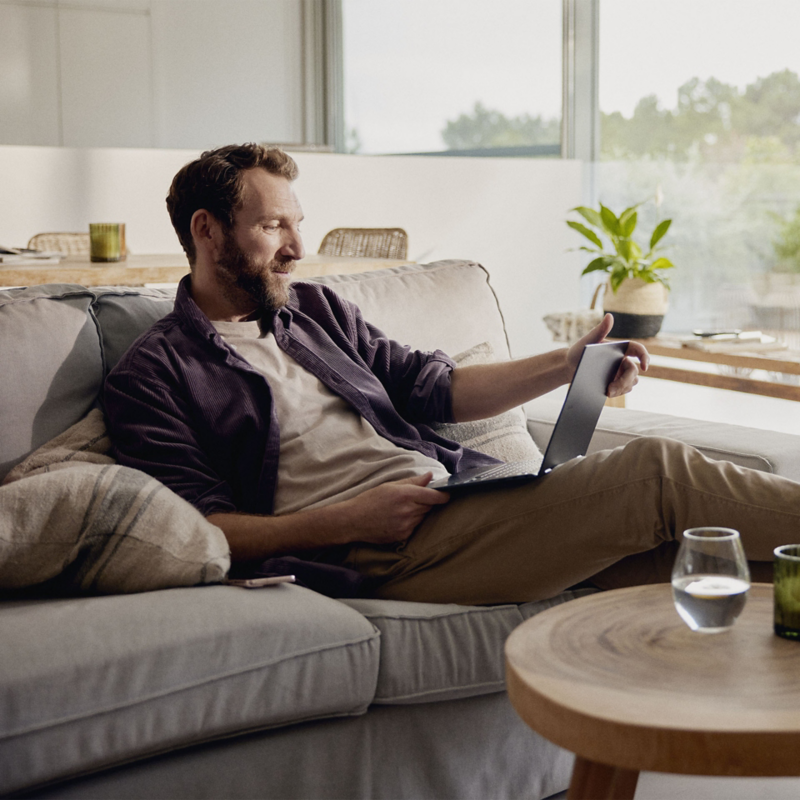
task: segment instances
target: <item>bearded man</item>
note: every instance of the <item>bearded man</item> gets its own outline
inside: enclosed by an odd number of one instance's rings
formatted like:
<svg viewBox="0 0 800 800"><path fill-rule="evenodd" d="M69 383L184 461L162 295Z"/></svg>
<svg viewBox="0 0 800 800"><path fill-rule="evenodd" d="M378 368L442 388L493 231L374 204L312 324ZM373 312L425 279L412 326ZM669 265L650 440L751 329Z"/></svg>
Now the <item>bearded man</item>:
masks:
<svg viewBox="0 0 800 800"><path fill-rule="evenodd" d="M749 556L767 562L775 545L792 540L800 522L800 486L785 479L707 459L692 448L668 439L643 438L617 449L573 460L531 484L454 497L428 487L430 480L495 460L436 435L430 423L464 421L494 416L571 381L584 345L604 340L614 320L609 316L574 346L504 363L457 368L443 351L419 352L391 340L363 319L358 309L323 284L289 281L296 262L305 256L299 227L304 215L291 185L298 173L294 161L279 149L246 144L208 151L178 171L166 202L192 271L178 287L174 310L138 339L108 376L103 399L118 461L153 475L193 505L228 537L233 562L250 562L288 554L352 569L370 577L370 591L377 596L436 602L487 603L540 600L587 579L607 588L665 576L678 531L703 524L738 527ZM608 393L613 396L629 392L650 360L644 347L632 342Z"/></svg>

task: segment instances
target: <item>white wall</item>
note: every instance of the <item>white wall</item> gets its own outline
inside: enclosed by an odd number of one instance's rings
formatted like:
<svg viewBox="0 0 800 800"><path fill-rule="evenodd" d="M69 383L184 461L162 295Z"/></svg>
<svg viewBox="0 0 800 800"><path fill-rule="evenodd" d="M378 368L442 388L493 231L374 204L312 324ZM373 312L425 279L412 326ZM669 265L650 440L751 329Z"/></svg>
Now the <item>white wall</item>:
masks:
<svg viewBox="0 0 800 800"><path fill-rule="evenodd" d="M296 187L306 215L305 233L314 250L326 231L335 227L403 227L409 235L409 258L423 262L447 258L466 258L478 261L489 270L506 319L513 355L520 356L552 347L551 338L541 320L546 313L577 308L579 301L580 260L567 249L576 245L564 221L569 209L581 203L581 163L576 161L521 159L395 156L357 156L303 153L295 155L302 171Z"/></svg>
<svg viewBox="0 0 800 800"><path fill-rule="evenodd" d="M404 227L409 234L410 258L425 262L446 258L467 258L479 261L489 270L505 316L515 357L553 347L541 318L547 313L578 307L580 260L566 249L576 244L564 221L568 210L581 202L581 163L558 160L378 156L296 153L301 173L296 188L305 212L304 235L308 251L315 252L325 232L335 227ZM136 253L180 252L163 201L175 171L198 154L196 150L94 149L0 146L0 244L23 246L35 232L86 229L90 221L125 221L129 246Z"/></svg>

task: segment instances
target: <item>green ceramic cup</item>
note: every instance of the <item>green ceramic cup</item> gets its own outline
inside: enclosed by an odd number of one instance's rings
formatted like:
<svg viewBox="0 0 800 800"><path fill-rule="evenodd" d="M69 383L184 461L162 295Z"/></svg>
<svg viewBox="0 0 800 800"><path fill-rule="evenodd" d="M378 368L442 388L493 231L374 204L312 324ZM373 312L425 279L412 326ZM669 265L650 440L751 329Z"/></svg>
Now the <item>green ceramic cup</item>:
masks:
<svg viewBox="0 0 800 800"><path fill-rule="evenodd" d="M774 564L774 630L777 635L787 639L800 641L800 545L783 545L774 550L775 559Z"/></svg>

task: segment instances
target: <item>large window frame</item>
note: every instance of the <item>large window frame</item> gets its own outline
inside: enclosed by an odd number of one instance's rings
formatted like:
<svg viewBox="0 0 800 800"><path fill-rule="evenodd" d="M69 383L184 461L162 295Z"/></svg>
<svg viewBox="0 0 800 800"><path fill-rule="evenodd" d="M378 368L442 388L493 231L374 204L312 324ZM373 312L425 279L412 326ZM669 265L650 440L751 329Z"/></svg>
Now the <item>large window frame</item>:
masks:
<svg viewBox="0 0 800 800"><path fill-rule="evenodd" d="M599 0L562 0L562 121L560 157L591 162L598 159L600 150L600 127L598 70L599 58ZM345 145L342 0L303 0L305 17L306 109L306 142L325 145L340 153L346 152ZM550 145L521 148L500 148L476 151L444 151L418 154L440 156L549 156L558 155Z"/></svg>

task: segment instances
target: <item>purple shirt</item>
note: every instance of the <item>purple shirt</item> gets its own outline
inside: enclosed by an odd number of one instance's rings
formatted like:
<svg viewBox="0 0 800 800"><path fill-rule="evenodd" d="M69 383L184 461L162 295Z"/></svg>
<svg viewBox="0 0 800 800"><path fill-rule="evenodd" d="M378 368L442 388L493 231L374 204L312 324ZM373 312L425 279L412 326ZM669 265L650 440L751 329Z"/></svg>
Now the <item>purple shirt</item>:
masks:
<svg viewBox="0 0 800 800"><path fill-rule="evenodd" d="M228 346L190 296L188 275L178 288L174 309L135 342L105 380L104 403L115 455L120 464L142 470L161 481L205 515L220 512L272 513L281 438L268 380ZM379 434L400 447L415 450L439 461L450 471L498 462L494 459L436 435L428 423L453 421L449 377L454 364L442 351L418 352L391 340L365 321L356 307L322 284L298 282L292 285L290 302L261 322L270 325L278 346L357 410Z"/></svg>

